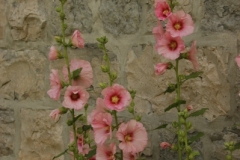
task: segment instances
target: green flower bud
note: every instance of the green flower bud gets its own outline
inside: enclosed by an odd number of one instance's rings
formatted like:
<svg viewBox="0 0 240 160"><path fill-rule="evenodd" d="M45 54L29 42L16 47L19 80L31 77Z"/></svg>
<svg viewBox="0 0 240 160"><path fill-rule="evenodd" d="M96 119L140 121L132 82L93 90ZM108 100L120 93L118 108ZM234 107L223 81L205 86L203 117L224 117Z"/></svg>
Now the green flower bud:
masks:
<svg viewBox="0 0 240 160"><path fill-rule="evenodd" d="M179 126L178 122L174 121L173 120L172 125L175 129L176 128Z"/></svg>
<svg viewBox="0 0 240 160"><path fill-rule="evenodd" d="M128 109L129 113L134 114L134 107L130 107L132 106L128 107Z"/></svg>
<svg viewBox="0 0 240 160"><path fill-rule="evenodd" d="M129 90L129 92L131 96L132 100L133 99L135 98L136 92L135 90Z"/></svg>
<svg viewBox="0 0 240 160"><path fill-rule="evenodd" d="M167 70L168 68L169 70L173 68L173 64L170 62L168 62Z"/></svg>
<svg viewBox="0 0 240 160"><path fill-rule="evenodd" d="M60 7L56 7L56 12L61 12L61 8Z"/></svg>
<svg viewBox="0 0 240 160"><path fill-rule="evenodd" d="M192 127L192 123L188 121L187 123L186 121L186 126L187 130L190 130Z"/></svg>
<svg viewBox="0 0 240 160"><path fill-rule="evenodd" d="M73 122L72 120L68 120L67 123L68 126L70 126L74 123Z"/></svg>
<svg viewBox="0 0 240 160"><path fill-rule="evenodd" d="M185 137L185 132L183 130L179 130L178 133L179 136L181 137Z"/></svg>
<svg viewBox="0 0 240 160"><path fill-rule="evenodd" d="M191 153L192 152L192 148L190 146L186 146L186 148L185 148L187 153Z"/></svg>
<svg viewBox="0 0 240 160"><path fill-rule="evenodd" d="M80 134L84 133L83 132L82 127L78 127L77 129L77 133Z"/></svg>
<svg viewBox="0 0 240 160"><path fill-rule="evenodd" d="M134 101L131 101L130 106L132 107L136 106L135 105Z"/></svg>
<svg viewBox="0 0 240 160"><path fill-rule="evenodd" d="M105 49L105 47L101 42L99 45L98 43L98 48L101 49Z"/></svg>
<svg viewBox="0 0 240 160"><path fill-rule="evenodd" d="M177 151L178 149L177 145L176 144L172 144L171 147L172 150Z"/></svg>
<svg viewBox="0 0 240 160"><path fill-rule="evenodd" d="M180 124L185 124L186 122L186 120L182 117L180 117Z"/></svg>
<svg viewBox="0 0 240 160"><path fill-rule="evenodd" d="M68 112L69 109L64 107L60 107L62 108L59 108L60 112L60 114L64 114Z"/></svg>
<svg viewBox="0 0 240 160"><path fill-rule="evenodd" d="M134 119L137 121L141 121L142 116L140 115L139 115Z"/></svg>
<svg viewBox="0 0 240 160"><path fill-rule="evenodd" d="M107 54L104 54L103 58L106 62L108 58Z"/></svg>
<svg viewBox="0 0 240 160"><path fill-rule="evenodd" d="M114 71L111 75L112 82L113 81L117 78L117 73L115 72Z"/></svg>
<svg viewBox="0 0 240 160"><path fill-rule="evenodd" d="M105 83L99 83L99 85L101 89L105 89L107 86L107 84Z"/></svg>
<svg viewBox="0 0 240 160"><path fill-rule="evenodd" d="M62 42L62 38L58 36L55 36L54 38L57 43L61 44Z"/></svg>
<svg viewBox="0 0 240 160"><path fill-rule="evenodd" d="M66 30L68 26L65 22L63 25L63 29Z"/></svg>
<svg viewBox="0 0 240 160"><path fill-rule="evenodd" d="M60 12L60 19L63 20L65 19L65 13L64 12Z"/></svg>
<svg viewBox="0 0 240 160"><path fill-rule="evenodd" d="M103 72L105 73L109 71L109 67L102 65L101 64L101 68L102 72Z"/></svg>
<svg viewBox="0 0 240 160"><path fill-rule="evenodd" d="M232 160L232 156L231 155L227 155L226 158L226 160Z"/></svg>
<svg viewBox="0 0 240 160"><path fill-rule="evenodd" d="M179 75L179 77L180 81L186 80L185 79L186 76L184 75Z"/></svg>

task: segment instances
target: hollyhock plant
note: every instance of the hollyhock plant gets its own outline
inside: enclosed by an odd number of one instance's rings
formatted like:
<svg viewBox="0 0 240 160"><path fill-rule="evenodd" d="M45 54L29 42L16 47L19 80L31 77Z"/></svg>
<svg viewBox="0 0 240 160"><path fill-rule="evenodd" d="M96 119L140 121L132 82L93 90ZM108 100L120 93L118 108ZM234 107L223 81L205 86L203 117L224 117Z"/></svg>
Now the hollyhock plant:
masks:
<svg viewBox="0 0 240 160"><path fill-rule="evenodd" d="M165 73L167 69L169 64L167 63L159 63L154 66L155 71L155 75L161 75Z"/></svg>
<svg viewBox="0 0 240 160"><path fill-rule="evenodd" d="M119 145L119 148L125 152L137 153L143 151L146 146L147 146L148 136L146 130L142 124L143 123L138 122L135 120L130 120L129 122L125 123L121 123L117 132L116 131L116 136L119 141L121 141Z"/></svg>
<svg viewBox="0 0 240 160"><path fill-rule="evenodd" d="M188 51L188 55L189 53L188 58L192 63L195 70L198 71L199 67L198 62L196 58L197 49L196 48L196 41L194 41L193 40L192 45L189 52Z"/></svg>
<svg viewBox="0 0 240 160"><path fill-rule="evenodd" d="M164 20L169 17L172 13L170 7L166 1L156 1L155 6L155 13L156 17L160 20Z"/></svg>
<svg viewBox="0 0 240 160"><path fill-rule="evenodd" d="M75 30L73 34L72 33L71 41L74 46L80 48L84 48L84 39L83 39L81 34L80 31L76 30Z"/></svg>
<svg viewBox="0 0 240 160"><path fill-rule="evenodd" d="M122 86L118 84L113 84L115 85L106 88L101 92L104 97L104 102L106 106L109 110L121 111L125 109L125 107L129 105L131 101L131 96L127 90Z"/></svg>
<svg viewBox="0 0 240 160"><path fill-rule="evenodd" d="M240 66L240 53L235 59L235 60L237 64L239 68Z"/></svg>
<svg viewBox="0 0 240 160"><path fill-rule="evenodd" d="M190 15L185 13L184 11L179 11L177 12L172 14L168 19L169 19L167 24L166 27L166 31L168 31L170 33L172 37L181 37L189 35L189 34L193 33L194 29L194 24L192 19Z"/></svg>
<svg viewBox="0 0 240 160"><path fill-rule="evenodd" d="M185 46L183 40L179 37L172 37L169 32L166 32L161 39L162 40L157 41L156 48L159 54L164 56L166 58L173 60L177 59L179 57L181 50L182 52L185 48Z"/></svg>
<svg viewBox="0 0 240 160"><path fill-rule="evenodd" d="M95 116L91 118L92 120L91 126L92 126L94 133L94 139L96 143L102 145L106 140L109 136L111 139L112 135L112 117L110 113L106 113L100 112L93 115Z"/></svg>
<svg viewBox="0 0 240 160"><path fill-rule="evenodd" d="M50 61L58 59L58 53L57 49L53 46L51 46L49 54L49 60L52 60Z"/></svg>
<svg viewBox="0 0 240 160"><path fill-rule="evenodd" d="M172 147L170 146L172 145L167 142L162 142L160 145L161 148L164 149Z"/></svg>
<svg viewBox="0 0 240 160"><path fill-rule="evenodd" d="M114 156L116 152L116 145L113 143L112 143L108 145L103 144L105 145L98 145L97 147L96 156L96 160L115 160L115 156Z"/></svg>
<svg viewBox="0 0 240 160"><path fill-rule="evenodd" d="M60 91L62 87L60 79L59 80L58 70L53 69L51 70L50 79L50 84L51 88L48 92L47 90L47 93L50 97L51 98L54 100L58 100L60 96Z"/></svg>
<svg viewBox="0 0 240 160"><path fill-rule="evenodd" d="M64 97L64 101L62 103L63 106L67 108L78 110L82 109L87 102L89 97L89 94L83 87L79 86L69 86L65 92Z"/></svg>
<svg viewBox="0 0 240 160"><path fill-rule="evenodd" d="M49 116L56 121L58 121L60 117L61 114L59 113L62 112L58 109L56 109L52 111Z"/></svg>
<svg viewBox="0 0 240 160"><path fill-rule="evenodd" d="M75 86L80 85L86 88L90 87L93 81L93 74L91 65L88 61L77 59L72 59L70 63L70 72L72 72L78 69L81 69L81 71L78 78L72 80L72 85ZM68 73L67 66L65 65L62 70L65 80L68 81L69 77L68 78Z"/></svg>

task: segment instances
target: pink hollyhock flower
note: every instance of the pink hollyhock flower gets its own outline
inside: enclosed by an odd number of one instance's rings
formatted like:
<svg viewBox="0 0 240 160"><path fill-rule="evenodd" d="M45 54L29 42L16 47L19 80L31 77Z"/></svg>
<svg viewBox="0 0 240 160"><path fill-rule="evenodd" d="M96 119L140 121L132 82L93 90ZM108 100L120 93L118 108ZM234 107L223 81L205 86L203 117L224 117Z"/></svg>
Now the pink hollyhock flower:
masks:
<svg viewBox="0 0 240 160"><path fill-rule="evenodd" d="M148 137L146 130L142 124L143 123L138 122L135 120L130 120L130 121L125 124L126 123L121 123L117 132L116 131L116 136L119 141L121 141L119 145L119 147L123 152L134 153L142 152L147 145Z"/></svg>
<svg viewBox="0 0 240 160"><path fill-rule="evenodd" d="M90 150L90 148L88 144L84 144L84 140L83 135L78 135L77 138L77 143L78 151L79 153L85 155L86 153L87 155ZM72 132L70 134L70 143L74 142L74 136Z"/></svg>
<svg viewBox="0 0 240 160"><path fill-rule="evenodd" d="M122 86L118 84L114 84L113 86L105 88L102 92L101 92L104 97L104 102L107 108L111 110L121 111L125 109L124 108L130 104L131 100L131 96L129 92Z"/></svg>
<svg viewBox="0 0 240 160"><path fill-rule="evenodd" d="M54 60L58 59L58 53L57 49L53 46L51 46L49 54L49 60Z"/></svg>
<svg viewBox="0 0 240 160"><path fill-rule="evenodd" d="M193 110L193 106L191 105L189 105L185 108L189 111Z"/></svg>
<svg viewBox="0 0 240 160"><path fill-rule="evenodd" d="M156 47L157 50L160 55L162 54L164 57L169 59L174 60L178 58L180 54L180 52L184 50L185 48L184 41L179 37L172 37L169 32L166 32L161 39L157 42Z"/></svg>
<svg viewBox="0 0 240 160"><path fill-rule="evenodd" d="M123 152L123 160L136 160L137 158L136 154L135 153Z"/></svg>
<svg viewBox="0 0 240 160"><path fill-rule="evenodd" d="M58 109L54 109L50 114L49 116L56 121L58 121L60 117L61 114L59 113L62 112Z"/></svg>
<svg viewBox="0 0 240 160"><path fill-rule="evenodd" d="M164 149L171 147L171 146L172 145L167 142L162 142L160 145L161 148Z"/></svg>
<svg viewBox="0 0 240 160"><path fill-rule="evenodd" d="M96 156L91 157L93 158L87 159L90 160L96 160Z"/></svg>
<svg viewBox="0 0 240 160"><path fill-rule="evenodd" d="M170 32L172 37L181 37L186 36L192 33L193 33L194 29L194 23L190 15L185 13L184 11L179 11L177 12L172 14L169 18L169 20L166 26L166 31Z"/></svg>
<svg viewBox="0 0 240 160"><path fill-rule="evenodd" d="M164 30L161 23L159 22L158 21L158 26L153 28L152 34L153 33L154 34L156 41L160 40L162 37L164 33Z"/></svg>
<svg viewBox="0 0 240 160"><path fill-rule="evenodd" d="M155 6L155 13L156 17L160 20L164 20L169 17L172 13L170 8L167 2L165 1L156 1Z"/></svg>
<svg viewBox="0 0 240 160"><path fill-rule="evenodd" d="M83 87L79 86L68 86L67 90L65 91L64 100L62 103L63 106L67 108L78 110L82 109L87 102L89 97L89 94Z"/></svg>
<svg viewBox="0 0 240 160"><path fill-rule="evenodd" d="M197 50L196 47L196 41L193 41L192 45L188 54L189 54L188 59L192 62L193 66L196 71L200 68L199 67L196 57Z"/></svg>
<svg viewBox="0 0 240 160"><path fill-rule="evenodd" d="M94 139L96 143L101 145L105 142L108 137L108 136L112 137L112 126L111 128L112 122L112 117L110 113L106 113L100 112L96 114L92 117L92 121L91 125L93 129L94 133Z"/></svg>
<svg viewBox="0 0 240 160"><path fill-rule="evenodd" d="M240 66L240 53L235 59L235 60L237 64L239 68Z"/></svg>
<svg viewBox="0 0 240 160"><path fill-rule="evenodd" d="M97 148L96 154L97 160L115 160L115 156L114 155L116 152L116 145L113 143L112 143L108 145L98 145Z"/></svg>
<svg viewBox="0 0 240 160"><path fill-rule="evenodd" d="M72 35L71 39L72 43L75 47L82 48L84 48L84 39L83 39L81 34L80 31L77 30L76 29Z"/></svg>
<svg viewBox="0 0 240 160"><path fill-rule="evenodd" d="M168 63L159 63L154 66L155 71L155 75L161 75L165 73L168 67Z"/></svg>
<svg viewBox="0 0 240 160"><path fill-rule="evenodd" d="M50 90L47 91L47 93L50 97L51 98L55 100L58 100L60 96L60 92L62 87L61 82L58 75L58 70L56 70L52 69L51 71L52 73L50 75L50 86L51 86Z"/></svg>
<svg viewBox="0 0 240 160"><path fill-rule="evenodd" d="M93 81L93 73L91 65L88 61L76 59L72 59L70 63L70 72L73 72L75 70L82 68L82 69L79 75L79 78L77 79L72 80L72 85L75 86L80 85L86 88L90 87ZM62 71L64 76L65 80L68 81L68 73L67 66L64 66Z"/></svg>
<svg viewBox="0 0 240 160"><path fill-rule="evenodd" d="M101 112L104 113L106 113L105 108L104 100L100 98L97 98L96 103L96 107L90 114L89 116L88 114L88 121L91 125L93 118L94 120L95 115Z"/></svg>

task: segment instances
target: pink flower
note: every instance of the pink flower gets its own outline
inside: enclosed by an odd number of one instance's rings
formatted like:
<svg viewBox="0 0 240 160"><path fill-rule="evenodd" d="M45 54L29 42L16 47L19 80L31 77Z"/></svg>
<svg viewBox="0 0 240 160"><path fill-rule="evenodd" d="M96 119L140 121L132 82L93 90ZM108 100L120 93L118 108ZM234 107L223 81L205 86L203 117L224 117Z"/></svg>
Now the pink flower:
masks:
<svg viewBox="0 0 240 160"><path fill-rule="evenodd" d="M179 37L172 37L169 32L166 32L161 39L157 42L156 47L157 50L160 55L162 54L164 57L169 59L174 60L178 58L180 54L180 52L184 50L185 48L184 41Z"/></svg>
<svg viewBox="0 0 240 160"><path fill-rule="evenodd" d="M97 148L96 154L97 160L115 160L115 156L114 155L116 152L116 145L113 143L112 143L108 145L98 145Z"/></svg>
<svg viewBox="0 0 240 160"><path fill-rule="evenodd" d="M56 70L52 69L51 71L52 73L50 75L50 83L51 89L47 91L47 93L50 97L51 98L55 100L58 100L60 96L60 91L62 87L61 82L58 75L58 70Z"/></svg>
<svg viewBox="0 0 240 160"><path fill-rule="evenodd" d="M96 160L96 156L94 156L89 159L87 160Z"/></svg>
<svg viewBox="0 0 240 160"><path fill-rule="evenodd" d="M192 62L193 66L196 71L200 68L199 67L196 57L197 50L196 47L196 41L193 41L192 45L190 49L188 59Z"/></svg>
<svg viewBox="0 0 240 160"><path fill-rule="evenodd" d="M192 33L193 33L194 29L194 23L190 15L185 13L184 11L179 11L177 12L172 14L169 18L169 20L166 26L166 31L170 32L172 37L181 37L186 36Z"/></svg>
<svg viewBox="0 0 240 160"><path fill-rule="evenodd" d="M161 75L165 73L168 67L168 63L159 63L154 66L155 71L155 75Z"/></svg>
<svg viewBox="0 0 240 160"><path fill-rule="evenodd" d="M239 68L240 66L240 53L235 59L235 60L237 64Z"/></svg>
<svg viewBox="0 0 240 160"><path fill-rule="evenodd" d="M143 123L138 122L135 120L130 120L130 121L125 124L126 123L122 123L119 127L118 131L116 132L116 136L119 141L121 141L119 145L119 147L123 152L134 153L142 152L147 145L148 137L146 130L142 124Z"/></svg>
<svg viewBox="0 0 240 160"><path fill-rule="evenodd" d="M112 122L112 117L110 113L106 113L100 112L96 114L92 117L92 121L91 125L93 129L94 133L94 139L96 143L101 145L105 142L108 137L108 136L112 137L112 126L111 128Z"/></svg>
<svg viewBox="0 0 240 160"><path fill-rule="evenodd" d="M189 105L185 108L189 111L193 110L193 106L191 105Z"/></svg>
<svg viewBox="0 0 240 160"><path fill-rule="evenodd" d="M170 8L167 2L165 1L156 1L155 6L155 13L156 17L160 20L164 20L169 17L172 13Z"/></svg>
<svg viewBox="0 0 240 160"><path fill-rule="evenodd" d="M58 59L58 53L57 49L53 46L51 46L49 54L49 60L54 60Z"/></svg>
<svg viewBox="0 0 240 160"><path fill-rule="evenodd" d="M160 147L163 149L167 149L165 148L172 147L170 146L172 145L167 142L162 142L160 145Z"/></svg>
<svg viewBox="0 0 240 160"><path fill-rule="evenodd" d="M84 40L81 35L80 31L77 30L76 29L72 35L71 39L72 43L75 47L82 48L84 48Z"/></svg>
<svg viewBox="0 0 240 160"><path fill-rule="evenodd" d="M67 108L78 110L82 109L87 102L89 97L89 94L83 87L79 86L69 86L65 92L64 99L64 101L62 103L63 106Z"/></svg>
<svg viewBox="0 0 240 160"><path fill-rule="evenodd" d="M137 158L136 154L135 153L123 152L123 160L136 160Z"/></svg>
<svg viewBox="0 0 240 160"><path fill-rule="evenodd" d="M104 97L104 102L107 108L111 110L121 111L125 109L124 108L130 104L131 100L131 96L127 90L122 86L118 84L114 84L113 86L105 88L102 92L101 92Z"/></svg>
<svg viewBox="0 0 240 160"><path fill-rule="evenodd" d="M52 111L49 116L56 121L58 121L60 117L61 114L59 113L62 112L58 109L56 109Z"/></svg>
<svg viewBox="0 0 240 160"><path fill-rule="evenodd" d="M84 144L84 140L83 135L78 135L77 138L77 143L78 151L79 153L85 155L86 153L87 155L90 150L90 148L88 144ZM74 142L74 136L72 132L70 134L70 143Z"/></svg>
<svg viewBox="0 0 240 160"><path fill-rule="evenodd" d="M104 100L100 98L97 98L96 103L96 107L90 114L89 116L88 114L88 121L91 125L93 118L94 120L95 115L101 112L104 113L106 113L105 108Z"/></svg>
<svg viewBox="0 0 240 160"><path fill-rule="evenodd" d="M154 34L156 41L160 40L162 37L164 33L164 30L161 23L159 22L158 21L158 26L153 28L152 34L153 33Z"/></svg>
<svg viewBox="0 0 240 160"><path fill-rule="evenodd" d="M70 63L70 72L74 72L73 71L81 68L82 69L79 75L79 78L75 79L72 80L72 85L75 86L80 85L86 88L90 87L93 81L93 74L91 65L88 61L76 59L72 59ZM68 81L68 73L67 66L64 66L62 71L64 76L65 80Z"/></svg>

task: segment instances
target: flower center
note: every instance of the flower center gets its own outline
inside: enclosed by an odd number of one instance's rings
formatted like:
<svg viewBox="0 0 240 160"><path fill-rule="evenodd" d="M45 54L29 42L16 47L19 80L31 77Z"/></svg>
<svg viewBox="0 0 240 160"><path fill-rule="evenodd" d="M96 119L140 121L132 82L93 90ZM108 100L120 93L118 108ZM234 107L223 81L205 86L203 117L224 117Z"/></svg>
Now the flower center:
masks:
<svg viewBox="0 0 240 160"><path fill-rule="evenodd" d="M180 30L182 27L180 23L178 22L174 24L174 28L177 30Z"/></svg>
<svg viewBox="0 0 240 160"><path fill-rule="evenodd" d="M169 46L171 50L175 50L177 48L177 44L176 41L171 41L173 42L170 42Z"/></svg>
<svg viewBox="0 0 240 160"><path fill-rule="evenodd" d="M168 16L166 15L170 12L168 11L170 10L166 9L163 11L163 15Z"/></svg>
<svg viewBox="0 0 240 160"><path fill-rule="evenodd" d="M105 154L107 154L108 160L114 160L115 158L112 152L109 151Z"/></svg>
<svg viewBox="0 0 240 160"><path fill-rule="evenodd" d="M126 143L127 142L131 142L132 140L132 138L129 134L124 137Z"/></svg>
<svg viewBox="0 0 240 160"><path fill-rule="evenodd" d="M80 98L79 93L72 93L71 96L71 100L75 101L79 99Z"/></svg>
<svg viewBox="0 0 240 160"><path fill-rule="evenodd" d="M114 95L111 99L112 103L117 104L119 101L119 97L115 95L115 97Z"/></svg>
<svg viewBox="0 0 240 160"><path fill-rule="evenodd" d="M105 129L107 134L110 130L110 126L106 126Z"/></svg>

